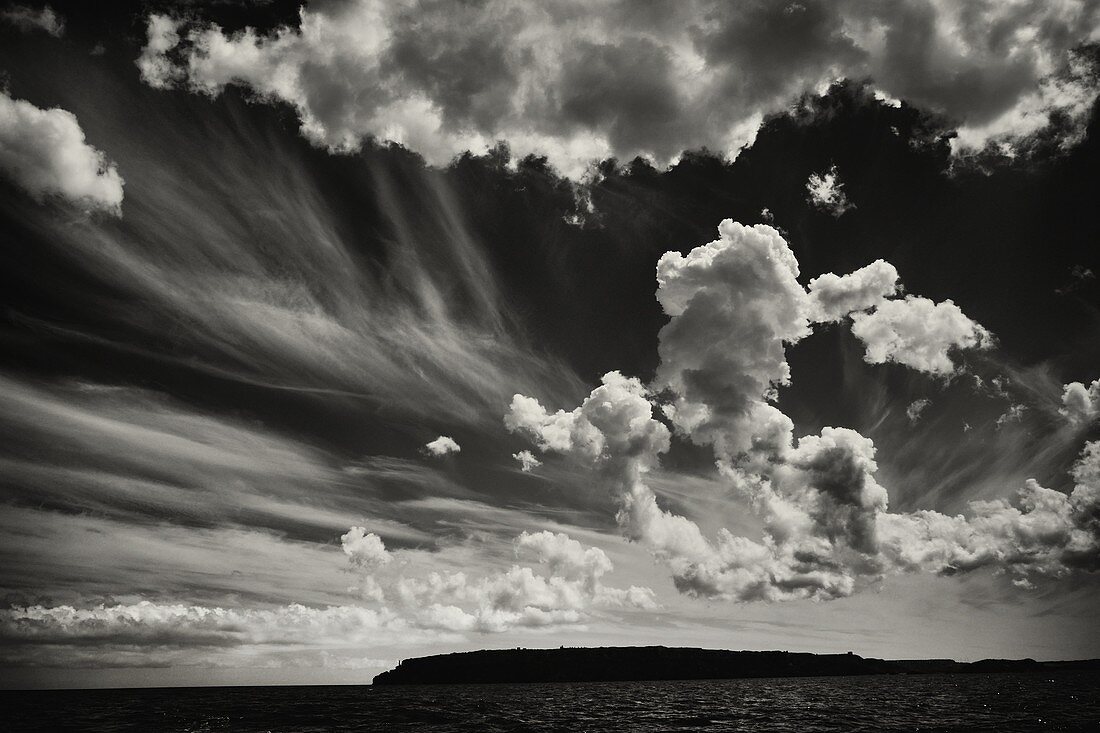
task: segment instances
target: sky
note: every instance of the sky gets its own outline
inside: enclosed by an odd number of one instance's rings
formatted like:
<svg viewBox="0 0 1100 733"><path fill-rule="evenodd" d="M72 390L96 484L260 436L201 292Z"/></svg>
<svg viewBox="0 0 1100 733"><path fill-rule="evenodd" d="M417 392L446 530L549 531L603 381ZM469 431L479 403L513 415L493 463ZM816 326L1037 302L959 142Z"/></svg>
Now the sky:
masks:
<svg viewBox="0 0 1100 733"><path fill-rule="evenodd" d="M242 2L28 3L0 7L0 686L12 687L364 683L404 658L478 648L645 645L856 653L885 658L1100 658L1100 286L1100 3L1090 1L690 2Z"/></svg>

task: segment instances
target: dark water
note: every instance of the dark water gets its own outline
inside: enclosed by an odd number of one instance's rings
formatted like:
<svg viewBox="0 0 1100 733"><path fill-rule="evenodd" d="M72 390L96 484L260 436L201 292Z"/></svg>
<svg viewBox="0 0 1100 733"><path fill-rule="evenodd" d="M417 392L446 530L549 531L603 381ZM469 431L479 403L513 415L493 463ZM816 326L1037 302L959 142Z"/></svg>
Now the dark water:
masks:
<svg viewBox="0 0 1100 733"><path fill-rule="evenodd" d="M7 692L0 694L0 729L16 731L280 731L300 733L321 731L645 731L967 731L1100 730L1100 673L1056 674L930 675L820 678L420 687L260 687L130 690Z"/></svg>

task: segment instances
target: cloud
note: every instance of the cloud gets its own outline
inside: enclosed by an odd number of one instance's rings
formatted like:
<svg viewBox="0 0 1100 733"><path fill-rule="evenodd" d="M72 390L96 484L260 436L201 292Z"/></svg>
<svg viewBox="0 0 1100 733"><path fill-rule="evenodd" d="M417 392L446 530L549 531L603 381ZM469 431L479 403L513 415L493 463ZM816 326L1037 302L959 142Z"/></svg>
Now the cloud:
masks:
<svg viewBox="0 0 1100 733"><path fill-rule="evenodd" d="M593 585L599 578L613 569L613 565L604 552L598 548L585 546L563 533L542 531L534 533L524 532L516 539L516 549L531 551L540 563L547 564L551 572L569 578L581 578L589 585Z"/></svg>
<svg viewBox="0 0 1100 733"><path fill-rule="evenodd" d="M1054 292L1060 295L1066 295L1079 290L1085 287L1092 281L1096 279L1096 275L1092 269L1079 264L1071 267L1069 271L1069 281L1063 286L1056 288Z"/></svg>
<svg viewBox="0 0 1100 733"><path fill-rule="evenodd" d="M1079 143L1085 137L1087 121L1097 97L1097 67L1086 49L1071 49L1063 59L1057 72L1040 79L1035 87L1020 94L1015 104L990 119L961 125L951 143L954 152L964 154L994 146L1010 157L1015 156L1019 150L1012 143L1043 134L1057 117L1066 120L1066 132L1056 139L1059 146L1064 149ZM1094 44L1099 40L1094 30L1088 41Z"/></svg>
<svg viewBox="0 0 1100 733"><path fill-rule="evenodd" d="M619 372L609 372L602 377L602 385L594 390L579 407L569 412L560 410L551 416L535 399L516 394L504 421L509 430L526 433L534 439L541 449L577 453L599 462L615 461L623 455L641 458L668 449L669 432L663 425L648 420L651 407L645 396L647 392L638 379L623 377Z"/></svg>
<svg viewBox="0 0 1100 733"><path fill-rule="evenodd" d="M296 643L311 638L331 639L345 634L360 638L387 625L395 625L393 617L371 609L349 606L312 608L297 604L267 609L231 609L173 604L161 604L145 601L127 605L101 605L89 608L28 606L0 610L0 635L6 642L46 644L109 643L132 645L223 645L273 643Z"/></svg>
<svg viewBox="0 0 1100 733"><path fill-rule="evenodd" d="M958 367L951 357L952 351L969 348L986 349L993 345L992 335L983 327L969 318L949 299L938 304L926 298L909 295L903 299L882 302L872 313L856 313L852 315L852 332L865 346L865 361L871 364L895 362L934 376L949 377L957 373Z"/></svg>
<svg viewBox="0 0 1100 733"><path fill-rule="evenodd" d="M1100 415L1100 379L1096 379L1087 388L1082 382L1072 382L1064 385L1061 401L1063 406L1058 410L1069 422L1085 424L1092 422Z"/></svg>
<svg viewBox="0 0 1100 733"><path fill-rule="evenodd" d="M440 435L435 439L427 443L424 447L430 455L437 457L460 452L462 447L451 437Z"/></svg>
<svg viewBox="0 0 1100 733"><path fill-rule="evenodd" d="M175 66L166 58L165 53L175 47L180 41L178 30L183 22L164 15L152 14L147 19L146 36L147 40L136 63L139 69L141 81L156 89L167 89L183 75L183 71Z"/></svg>
<svg viewBox="0 0 1100 733"><path fill-rule="evenodd" d="M391 598L396 604L392 613L418 628L462 632L498 633L516 628L569 625L583 622L595 607L617 607L651 609L657 606L651 589L635 586L624 589L605 586L601 578L613 570L613 565L602 549L585 546L562 532L523 532L513 541L517 556L529 556L546 572L539 572L529 566L514 564L508 569L476 577L468 576L466 572L416 574L415 562L410 558L396 576L385 576L377 572L381 565L370 566L365 577L368 587L379 590L374 599ZM358 570L366 567L352 559ZM357 536L361 528L351 528Z"/></svg>
<svg viewBox="0 0 1100 733"><path fill-rule="evenodd" d="M392 561L392 556L386 549L380 537L373 533L367 533L364 527L353 527L340 538L343 551L348 557L350 562L358 567L371 569L383 566Z"/></svg>
<svg viewBox="0 0 1100 733"><path fill-rule="evenodd" d="M542 462L536 458L532 452L528 450L522 450L511 455L520 463L521 471L525 472L529 472L542 465Z"/></svg>
<svg viewBox="0 0 1100 733"><path fill-rule="evenodd" d="M811 302L811 320L815 322L837 322L855 312L864 311L878 306L888 297L895 295L899 291L898 274L893 265L881 259L841 277L829 272L810 280L808 286Z"/></svg>
<svg viewBox="0 0 1100 733"><path fill-rule="evenodd" d="M770 226L746 227L727 220L719 226L720 239L683 253L668 252L657 262L658 300L671 319L659 333L660 362L651 388L617 372L609 372L578 409L549 413L536 400L516 394L504 419L507 428L528 435L541 449L565 453L596 468L620 503L616 517L625 536L644 545L670 569L674 585L687 595L740 601L843 598L891 573L914 568L914 555L937 553L941 539L922 523L953 525L975 544L1005 542L1017 531L1040 534L1059 517L1052 540L1038 539L1046 550L1022 546L1014 555L1005 550L979 566L1040 568L1040 574L1058 575L1083 566L1100 543L1093 528L1095 493L1089 468L1078 468L1079 486L1070 497L1028 483L1017 507L1002 501L971 503L972 518L941 519L936 513L890 514L886 489L878 482L875 443L854 430L832 426L794 440L792 421L772 403L791 378L785 347L809 335L812 321L834 321L853 308L854 331L867 307L893 327L893 341L881 348L887 357L933 373L954 370L947 349L987 342L990 336L949 301L937 305L925 299L887 300L898 289L896 273L887 263L877 263L849 275L818 278L807 292L798 283L799 265L785 240ZM658 400L677 435L713 449L720 477L753 508L762 523L760 540L721 529L708 538L695 521L660 507L647 476L670 446L670 431L653 413ZM1100 449L1088 447L1081 465L1091 466ZM931 563L935 572L949 572L948 565Z"/></svg>
<svg viewBox="0 0 1100 733"><path fill-rule="evenodd" d="M16 436L7 443L17 457L4 459L5 471L20 491L103 514L126 515L136 512L156 516L182 515L211 522L233 507L235 513L255 502L255 513L280 512L278 498L289 503L301 498L301 487L332 484L339 476L322 451L238 420L216 418L148 390L90 383L34 385L0 375L0 425ZM47 464L24 459L58 443L67 447ZM302 505L295 512L303 522L312 517Z"/></svg>
<svg viewBox="0 0 1100 733"><path fill-rule="evenodd" d="M918 422L923 412L932 402L926 398L920 398L910 403L906 410L906 415L910 423L914 424Z"/></svg>
<svg viewBox="0 0 1100 733"><path fill-rule="evenodd" d="M818 210L837 218L857 207L848 198L843 190L843 184L840 180L836 165L833 165L830 169L820 174L811 174L806 185L808 196L807 201Z"/></svg>
<svg viewBox="0 0 1100 733"><path fill-rule="evenodd" d="M301 9L298 27L281 27L264 34L250 28L230 34L214 24L151 16L148 43L139 62L145 78L156 87L178 82L197 92L216 96L230 83L251 89L260 99L289 104L298 112L302 133L314 143L334 150L354 150L366 136L399 143L442 165L465 150L482 152L504 138L518 155L542 154L566 174L578 178L594 159L647 156L662 164L676 159L683 150L704 147L734 155L751 138L763 117L838 78L871 79L881 98L905 99L960 123L958 150L971 150L992 143L1012 143L1046 129L1052 114L1068 120L1067 142L1078 139L1097 85L1077 47L1097 40L1098 8L1083 0L1052 5L1035 0L1009 5L988 0L964 8L942 3L864 3L857 0L729 3L699 0L639 12L631 3L572 4L552 10L517 0L495 0L487 4L420 3L415 8L372 0L352 0Z"/></svg>
<svg viewBox="0 0 1100 733"><path fill-rule="evenodd" d="M1001 429L1006 425L1013 422L1019 422L1022 418L1024 412L1028 409L1026 405L1022 404L1011 404L1006 411L995 420L995 429Z"/></svg>
<svg viewBox="0 0 1100 733"><path fill-rule="evenodd" d="M451 180L415 164L406 169L393 155L376 157L355 170L365 183L356 191L379 235L362 239L326 200L330 192L303 161L294 139L267 139L247 117L214 115L202 125L175 125L142 116L142 130L113 143L125 158L127 212L123 225L92 216L76 222L30 206L11 210L12 219L34 231L53 255L80 258L82 270L121 296L86 308L63 324L45 319L37 325L58 335L259 388L293 392L308 400L334 397L362 404L383 404L399 421L428 419L451 425L489 424L514 392L575 398L585 387L561 358L533 344L524 323L500 292L499 272L460 205ZM245 217L232 201L254 202ZM210 156L211 141L218 141L218 154ZM169 335L162 324L176 323Z"/></svg>
<svg viewBox="0 0 1100 733"><path fill-rule="evenodd" d="M516 555L531 559L537 568L519 564L472 579L463 572L417 575L421 552L398 550L399 563L375 534L354 526L340 539L349 563L367 589L360 588L363 604L228 606L142 601L128 603L16 604L0 610L0 662L10 666L140 666L163 663L210 666L255 666L272 651L286 651L280 664L309 665L317 650L376 648L463 638L455 633L499 633L507 631L578 625L607 609L655 609L656 602L652 589L636 586L617 588L604 585L602 580L614 567L602 549L585 546L561 532L522 532L514 541ZM435 567L439 558L435 553L429 555Z"/></svg>
<svg viewBox="0 0 1100 733"><path fill-rule="evenodd" d="M8 667L38 667L45 666L97 668L118 667L195 666L206 667L315 666L317 650L389 645L400 646L439 637L439 632L411 628L406 621L388 612L355 605L310 606L299 604L263 607L228 607L142 601L131 603L114 603L85 606L63 605L27 605L0 609L0 660Z"/></svg>
<svg viewBox="0 0 1100 733"><path fill-rule="evenodd" d="M0 19L15 26L25 33L41 30L52 36L59 38L63 36L65 28L64 20L48 5L38 9L20 5L14 5L0 12Z"/></svg>
<svg viewBox="0 0 1100 733"><path fill-rule="evenodd" d="M1070 495L1043 487L1029 479L1011 503L1002 499L970 502L972 517L950 516L931 511L921 511L906 515L884 514L877 518L884 554L900 568L950 574L991 566L1008 571L1022 581L1020 587L1029 587L1036 576L1062 576L1075 569L1100 571L1100 442L1087 443L1072 471L1076 484Z"/></svg>
<svg viewBox="0 0 1100 733"><path fill-rule="evenodd" d="M798 282L798 262L780 234L768 225L745 226L727 219L719 225L719 239L693 249L686 256L674 251L663 254L657 263L658 301L671 319L660 331L658 350L661 360L657 370L656 387L671 390L677 397L664 411L675 427L698 442L714 445L720 456L734 455L759 442L787 442L791 422L771 409L764 399L791 379L784 344L797 342L810 333L808 294Z"/></svg>
<svg viewBox="0 0 1100 733"><path fill-rule="evenodd" d="M123 196L123 181L114 163L108 161L105 154L86 143L84 134L74 114L59 108L45 110L38 108L26 101L14 99L5 92L0 92L0 171L39 202L50 196L57 196L82 209L100 211L120 216Z"/></svg>

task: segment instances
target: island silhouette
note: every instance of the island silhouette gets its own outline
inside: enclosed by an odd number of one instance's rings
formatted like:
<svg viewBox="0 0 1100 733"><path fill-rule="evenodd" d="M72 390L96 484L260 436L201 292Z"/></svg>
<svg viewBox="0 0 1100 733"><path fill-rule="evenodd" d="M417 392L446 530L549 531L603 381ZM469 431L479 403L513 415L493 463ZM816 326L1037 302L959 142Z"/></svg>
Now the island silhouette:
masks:
<svg viewBox="0 0 1100 733"><path fill-rule="evenodd" d="M1100 670L1100 659L1043 662L1032 659L985 659L973 662L960 662L948 659L888 660L862 657L851 652L844 654L821 654L779 651L736 651L660 646L638 647L620 647L537 649L524 648L470 651L401 660L397 667L374 677L373 685L634 681L718 679L778 677L847 676L893 674L1027 672L1082 670Z"/></svg>

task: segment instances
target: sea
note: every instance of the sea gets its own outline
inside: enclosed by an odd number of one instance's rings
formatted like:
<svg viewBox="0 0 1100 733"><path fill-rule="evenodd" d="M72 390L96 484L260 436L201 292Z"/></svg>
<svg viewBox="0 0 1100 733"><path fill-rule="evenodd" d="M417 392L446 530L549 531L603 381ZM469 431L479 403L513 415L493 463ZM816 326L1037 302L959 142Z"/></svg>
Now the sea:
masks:
<svg viewBox="0 0 1100 733"><path fill-rule="evenodd" d="M212 687L94 690L10 691L0 693L0 729L7 731L222 731L303 733L325 731L424 731L489 733L499 731L778 731L796 733L819 731L998 731L1100 731L1100 672L1080 673L964 674L679 681L419 686Z"/></svg>

